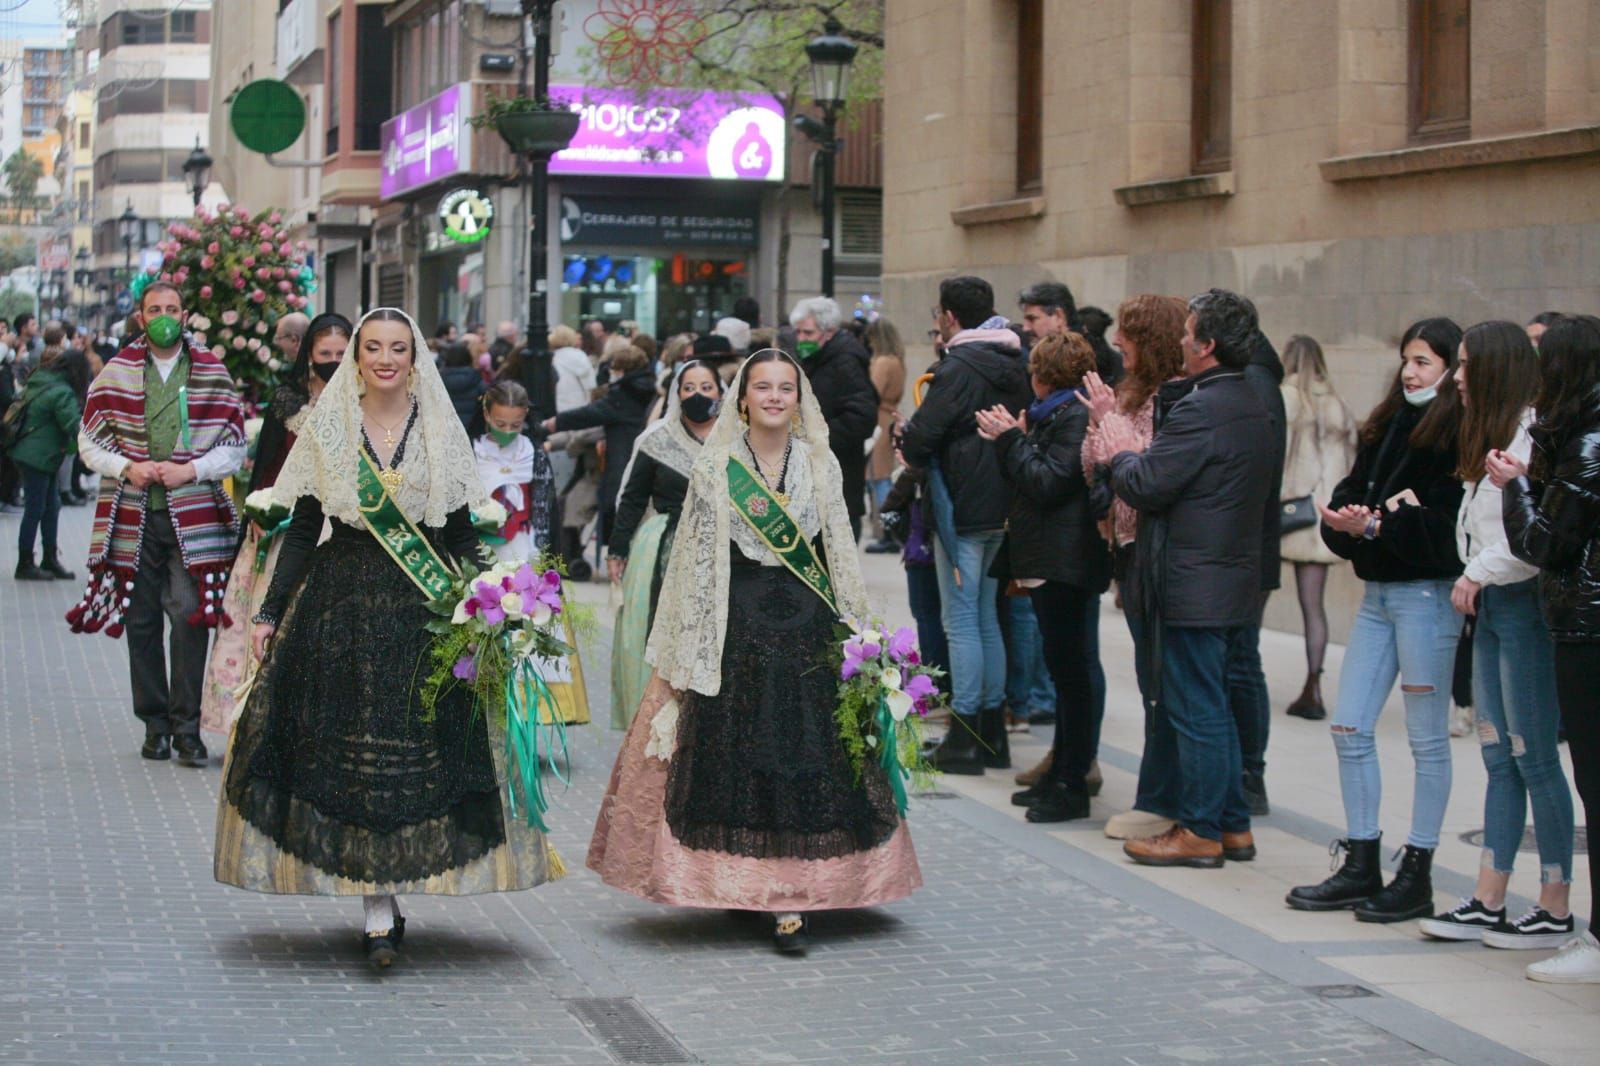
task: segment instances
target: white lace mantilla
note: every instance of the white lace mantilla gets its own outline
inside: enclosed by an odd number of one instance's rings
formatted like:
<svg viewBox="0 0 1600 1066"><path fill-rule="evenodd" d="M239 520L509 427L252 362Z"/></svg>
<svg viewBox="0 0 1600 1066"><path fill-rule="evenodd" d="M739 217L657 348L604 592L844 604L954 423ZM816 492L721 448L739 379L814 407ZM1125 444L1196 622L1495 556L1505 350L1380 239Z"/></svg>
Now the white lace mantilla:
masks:
<svg viewBox="0 0 1600 1066"><path fill-rule="evenodd" d="M397 468L404 476L399 488L390 494L409 518L426 526L443 527L449 514L462 507L481 508L489 499L479 478L473 449L437 369L435 358L414 321L399 311L412 331L418 419L406 444L404 458ZM357 491L357 474L363 433L356 346L362 327L378 308L358 322L342 361L300 431L272 491L275 502L291 508L301 496L318 498L326 515L353 525L361 523Z"/></svg>
<svg viewBox="0 0 1600 1066"><path fill-rule="evenodd" d="M723 410L690 473L689 486L645 656L672 689L714 695L720 693L722 652L727 625L731 566L728 547L731 540L754 559L772 559L771 552L756 540L747 549L735 528L750 531L743 519L735 515L728 493L726 469L730 454L750 462L737 402L749 364L747 359L729 388ZM859 558L845 506L840 468L828 445L827 425L798 365L791 360L802 380L801 424L795 432L791 466L792 512L808 537L821 532L836 604L843 618L864 619L870 614Z"/></svg>

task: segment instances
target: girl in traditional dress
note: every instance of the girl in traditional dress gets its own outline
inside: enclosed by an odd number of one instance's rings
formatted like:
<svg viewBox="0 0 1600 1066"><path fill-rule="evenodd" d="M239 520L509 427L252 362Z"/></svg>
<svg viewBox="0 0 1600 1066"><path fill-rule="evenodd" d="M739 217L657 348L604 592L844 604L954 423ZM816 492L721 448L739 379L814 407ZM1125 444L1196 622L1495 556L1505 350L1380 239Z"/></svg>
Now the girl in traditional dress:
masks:
<svg viewBox="0 0 1600 1066"><path fill-rule="evenodd" d="M612 583L622 583L622 601L613 633L611 711L613 728L626 729L638 708L651 672L643 651L656 611L662 583L689 482L690 471L715 423L724 386L710 365L692 360L682 364L668 387L666 417L647 428L637 441L624 478L608 552L608 567ZM647 507L654 507L655 514L641 525Z"/></svg>
<svg viewBox="0 0 1600 1066"><path fill-rule="evenodd" d="M472 450L422 336L408 315L385 307L363 317L345 357L297 440L273 490L275 501L294 505L280 560L251 636L261 667L234 731L219 804L215 868L218 881L261 892L363 896L367 955L379 967L392 963L405 929L394 895L407 892L450 895L527 889L561 874L560 862L541 832L512 817L502 799L503 768L483 715L475 714L464 686L444 693L430 722L423 712L417 668L430 647L428 602L448 585L448 556L486 563L469 512L487 503ZM333 521L331 538L314 548L325 515Z"/></svg>
<svg viewBox="0 0 1600 1066"><path fill-rule="evenodd" d="M766 349L751 356L736 376L727 403L695 463L646 653L656 670L617 760L596 826L587 862L612 886L664 904L772 912L778 949L804 950L809 911L875 905L906 896L922 882L908 831L897 812L888 781L874 761L856 779L834 720L837 673L824 664L837 619L866 617L866 595L835 459L829 449L825 422L797 364L781 351Z"/></svg>
<svg viewBox="0 0 1600 1066"><path fill-rule="evenodd" d="M266 529L253 520L247 520L225 596L225 611L235 624L220 629L212 647L202 699L201 726L205 731L226 736L240 710L235 695L245 676L251 661L249 622L260 608L272 580L284 528ZM279 385L261 429L249 487L252 492L272 487L299 433L343 357L353 331L349 320L338 313L325 313L311 320L299 349L300 355Z"/></svg>
<svg viewBox="0 0 1600 1066"><path fill-rule="evenodd" d="M522 384L504 378L490 386L483 398L485 433L473 443L478 472L486 492L506 510L506 519L495 535L484 537L500 561L538 561L544 552L554 550L552 522L557 510L555 479L549 457L524 434L531 401ZM562 723L588 724L590 713L581 661L570 620L564 618L565 640L574 651L561 661L540 660L540 674L552 693ZM550 713L541 706L541 721L549 724Z"/></svg>

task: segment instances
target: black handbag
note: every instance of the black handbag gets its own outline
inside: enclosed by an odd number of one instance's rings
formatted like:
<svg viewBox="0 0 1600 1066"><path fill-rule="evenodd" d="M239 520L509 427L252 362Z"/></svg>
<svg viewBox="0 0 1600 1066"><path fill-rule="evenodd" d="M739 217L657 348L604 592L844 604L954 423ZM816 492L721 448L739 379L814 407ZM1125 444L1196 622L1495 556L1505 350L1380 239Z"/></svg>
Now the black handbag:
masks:
<svg viewBox="0 0 1600 1066"><path fill-rule="evenodd" d="M1280 534L1284 535L1316 525L1320 521L1314 499L1311 495L1281 501Z"/></svg>

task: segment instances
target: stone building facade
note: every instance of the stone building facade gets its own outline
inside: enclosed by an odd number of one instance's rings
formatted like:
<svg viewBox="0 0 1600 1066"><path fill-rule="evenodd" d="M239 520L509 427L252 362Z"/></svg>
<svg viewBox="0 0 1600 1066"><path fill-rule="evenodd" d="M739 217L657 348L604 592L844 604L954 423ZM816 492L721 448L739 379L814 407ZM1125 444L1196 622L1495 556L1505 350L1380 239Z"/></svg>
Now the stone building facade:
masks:
<svg viewBox="0 0 1600 1066"><path fill-rule="evenodd" d="M1323 343L1338 387L1359 418L1387 387L1404 327L1424 315L1449 314L1464 325L1488 318L1526 319L1544 309L1596 310L1600 302L1600 12L1598 0L1019 0L887 0L884 165L885 237L884 292L888 314L922 327L942 276L972 271L992 280L1004 314L1023 285L1050 278L1068 283L1080 301L1108 309L1141 291L1187 295L1214 284L1252 296L1274 343L1305 332ZM1296 623L1292 603L1275 604L1269 622ZM1335 598L1345 618L1353 601L1351 583Z"/></svg>

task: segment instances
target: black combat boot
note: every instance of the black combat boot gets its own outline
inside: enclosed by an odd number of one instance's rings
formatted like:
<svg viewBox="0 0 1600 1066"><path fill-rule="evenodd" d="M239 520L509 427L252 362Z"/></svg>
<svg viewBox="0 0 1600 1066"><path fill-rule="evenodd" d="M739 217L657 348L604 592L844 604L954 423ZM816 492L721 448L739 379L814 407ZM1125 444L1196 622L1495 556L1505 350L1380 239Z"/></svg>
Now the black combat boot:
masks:
<svg viewBox="0 0 1600 1066"><path fill-rule="evenodd" d="M981 716L965 717L952 713L950 725L942 741L937 744L928 755L928 759L934 769L947 774L970 775L983 775L986 756L979 742L977 731Z"/></svg>
<svg viewBox="0 0 1600 1066"><path fill-rule="evenodd" d="M45 581L52 580L52 576L35 564L32 551L25 554L20 554L14 573L15 580L22 581Z"/></svg>
<svg viewBox="0 0 1600 1066"><path fill-rule="evenodd" d="M1392 881L1356 908L1357 921L1377 923L1390 923L1431 916L1434 908L1431 874L1433 850L1405 845L1399 869Z"/></svg>
<svg viewBox="0 0 1600 1066"><path fill-rule="evenodd" d="M1379 856L1381 838L1370 840L1336 840L1330 847L1330 854L1337 855L1340 848L1345 851L1344 860L1333 875L1319 884L1293 888L1285 899L1290 908L1308 911L1325 911L1355 908L1383 889Z"/></svg>
<svg viewBox="0 0 1600 1066"><path fill-rule="evenodd" d="M1006 726L1004 706L998 706L993 708L981 710L978 718L983 764L988 769L1009 769L1011 765L1009 746L1009 736Z"/></svg>

